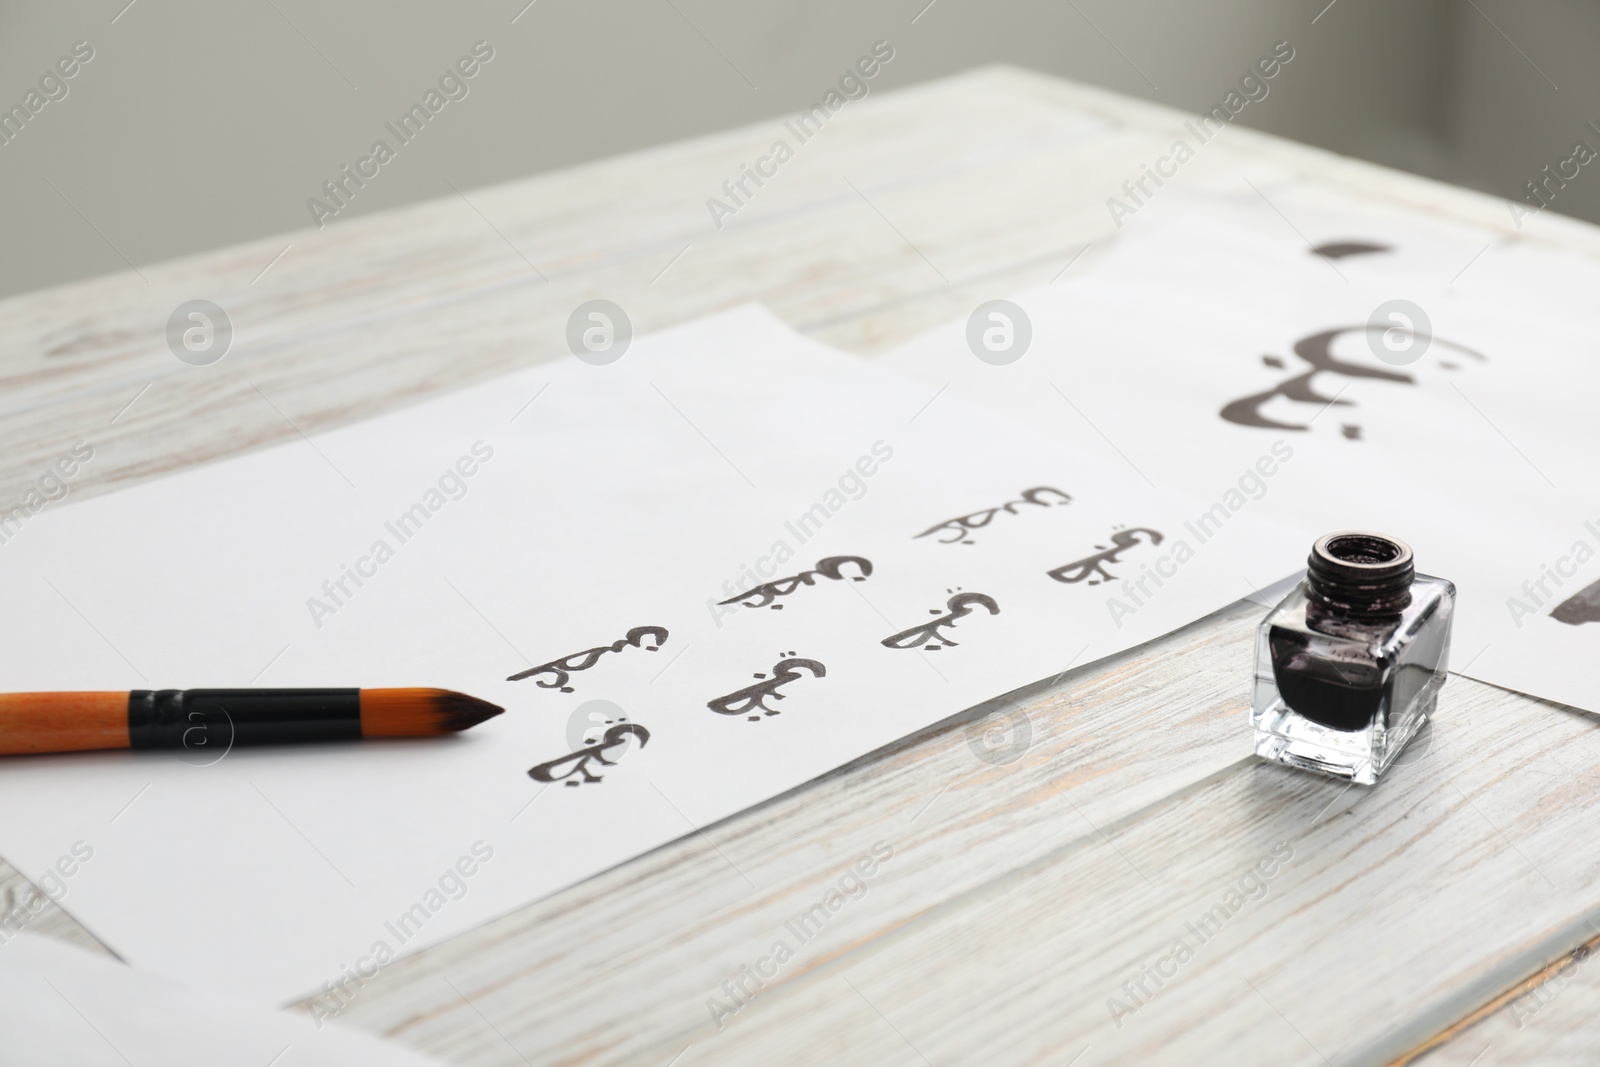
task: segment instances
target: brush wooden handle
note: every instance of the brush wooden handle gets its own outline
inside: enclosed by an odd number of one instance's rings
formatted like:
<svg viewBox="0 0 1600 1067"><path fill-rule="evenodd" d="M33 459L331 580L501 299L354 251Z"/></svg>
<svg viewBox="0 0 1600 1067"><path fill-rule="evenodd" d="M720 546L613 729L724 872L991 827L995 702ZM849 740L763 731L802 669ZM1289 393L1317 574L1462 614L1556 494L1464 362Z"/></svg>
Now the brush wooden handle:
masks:
<svg viewBox="0 0 1600 1067"><path fill-rule="evenodd" d="M125 692L52 692L39 693L0 694L0 754L6 755L125 748L130 746L128 723L129 694Z"/></svg>

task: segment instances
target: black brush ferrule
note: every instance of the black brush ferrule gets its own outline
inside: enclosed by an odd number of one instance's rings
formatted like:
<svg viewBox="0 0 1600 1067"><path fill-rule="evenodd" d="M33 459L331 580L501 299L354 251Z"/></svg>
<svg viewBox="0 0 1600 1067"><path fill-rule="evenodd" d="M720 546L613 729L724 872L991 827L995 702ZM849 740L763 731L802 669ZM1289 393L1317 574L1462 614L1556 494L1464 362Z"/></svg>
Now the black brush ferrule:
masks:
<svg viewBox="0 0 1600 1067"><path fill-rule="evenodd" d="M362 738L359 689L252 689L136 690L129 693L128 722L131 749L204 749L221 751L235 744L243 745L355 740Z"/></svg>

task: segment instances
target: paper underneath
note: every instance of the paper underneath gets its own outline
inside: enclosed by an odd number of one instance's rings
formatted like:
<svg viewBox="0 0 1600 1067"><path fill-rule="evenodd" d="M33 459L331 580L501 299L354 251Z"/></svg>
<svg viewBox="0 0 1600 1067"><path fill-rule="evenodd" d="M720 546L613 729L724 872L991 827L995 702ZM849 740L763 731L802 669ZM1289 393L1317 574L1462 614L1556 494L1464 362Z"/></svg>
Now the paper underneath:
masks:
<svg viewBox="0 0 1600 1067"><path fill-rule="evenodd" d="M950 395L798 337L760 309L746 308L637 340L618 363L544 365L360 424L211 465L40 516L0 554L4 586L30 610L0 617L3 690L241 686L443 686L505 705L507 713L453 739L340 746L75 755L8 760L0 777L0 854L34 877L80 847L61 905L132 963L270 1000L329 995L344 975L463 931L752 805L984 700L1151 639L1235 601L1299 567L1306 536L1238 515L1200 538L1186 528L1215 502L1156 493L1128 469L1024 433ZM747 587L784 579L763 607L722 604ZM1191 711L1151 700L1145 730ZM601 743L614 766L582 757Z"/></svg>
<svg viewBox="0 0 1600 1067"><path fill-rule="evenodd" d="M1491 682L1600 712L1600 584L1600 423L1593 411L1599 393L1600 263L1523 237L1429 219L1416 211L1320 195L1316 207L1275 188L1268 199L1246 190L1238 198L1189 196L1169 190L1131 222L1093 272L1015 297L1032 323L1031 347L1009 366L988 366L973 357L960 322L931 332L883 356L884 364L1001 413L1013 423L1079 446L1165 489L1229 489L1245 511L1315 532L1367 528L1400 537L1415 549L1418 570L1453 580L1459 589L1451 669ZM1409 349L1406 325L1430 342ZM1274 473L1256 470L1264 456Z"/></svg>

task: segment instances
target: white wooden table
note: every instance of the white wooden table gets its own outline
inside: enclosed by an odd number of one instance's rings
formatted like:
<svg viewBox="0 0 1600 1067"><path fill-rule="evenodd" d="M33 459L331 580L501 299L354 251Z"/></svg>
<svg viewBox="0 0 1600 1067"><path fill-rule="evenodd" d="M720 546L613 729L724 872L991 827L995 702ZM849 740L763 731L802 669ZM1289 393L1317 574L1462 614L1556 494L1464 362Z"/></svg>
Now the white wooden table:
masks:
<svg viewBox="0 0 1600 1067"><path fill-rule="evenodd" d="M461 937L384 969L340 1018L462 1064L675 1063L1384 1063L1416 1056L1431 1064L1592 1063L1600 1054L1600 969L1580 962L1600 931L1600 839L1590 814L1600 787L1600 738L1593 718L1453 676L1434 725L1379 788L1366 790L1256 762L1245 720L1251 636L1262 609L1242 603L1156 643L945 721L784 795ZM565 357L563 325L576 303L601 296L622 304L640 332L755 299L816 339L872 354L993 298L1053 279L1087 245L1113 236L1103 201L1172 141L1182 117L1151 105L1013 69L989 68L851 105L719 232L704 200L781 134L780 121L0 302L0 500L11 501L77 439L97 451L74 493L85 496L390 409L540 360ZM1219 137L1181 176L1195 187L1355 193L1509 230L1502 203L1236 128ZM220 364L191 368L169 354L162 330L173 307L196 296L220 303L235 325L233 349ZM802 943L787 924L819 903L876 843L882 859L869 883ZM994 766L974 753L993 712L1013 730L1025 715L1033 741L1015 762ZM1546 216L1533 237L1600 256L1600 230ZM93 937L53 906L30 928L93 946ZM1220 902L1229 916L1202 942L1187 926ZM776 972L760 962L782 938L796 951ZM25 884L4 867L0 905Z"/></svg>

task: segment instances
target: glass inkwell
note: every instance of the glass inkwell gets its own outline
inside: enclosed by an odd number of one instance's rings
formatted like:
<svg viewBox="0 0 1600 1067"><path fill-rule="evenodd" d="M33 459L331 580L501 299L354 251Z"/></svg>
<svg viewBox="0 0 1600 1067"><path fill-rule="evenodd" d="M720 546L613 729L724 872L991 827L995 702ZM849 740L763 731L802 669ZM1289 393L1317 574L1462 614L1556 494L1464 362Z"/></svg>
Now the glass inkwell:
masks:
<svg viewBox="0 0 1600 1067"><path fill-rule="evenodd" d="M1412 550L1403 542L1380 534L1350 531L1328 534L1313 544L1306 579L1267 615L1258 629L1251 717L1256 754L1272 761L1373 785L1431 715L1446 675L1455 586L1446 580L1415 573Z"/></svg>

